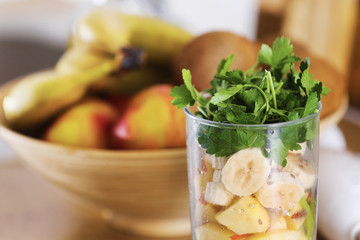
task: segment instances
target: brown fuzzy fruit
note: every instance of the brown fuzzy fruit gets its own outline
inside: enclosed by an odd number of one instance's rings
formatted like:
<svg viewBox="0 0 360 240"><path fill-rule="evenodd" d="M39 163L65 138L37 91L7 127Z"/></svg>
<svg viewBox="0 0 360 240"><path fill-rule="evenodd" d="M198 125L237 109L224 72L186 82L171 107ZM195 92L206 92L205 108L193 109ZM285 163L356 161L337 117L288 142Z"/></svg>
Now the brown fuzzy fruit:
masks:
<svg viewBox="0 0 360 240"><path fill-rule="evenodd" d="M232 65L232 69L246 70L252 67L256 62L258 52L260 48L259 44L251 41L246 38L230 32L211 32L204 34L197 37L187 44L178 54L175 59L174 64L175 80L177 84L183 83L181 73L183 68L189 69L191 71L193 83L198 90L202 90L210 88L210 82L215 74L219 63L223 59L232 54L235 54L235 58Z"/></svg>

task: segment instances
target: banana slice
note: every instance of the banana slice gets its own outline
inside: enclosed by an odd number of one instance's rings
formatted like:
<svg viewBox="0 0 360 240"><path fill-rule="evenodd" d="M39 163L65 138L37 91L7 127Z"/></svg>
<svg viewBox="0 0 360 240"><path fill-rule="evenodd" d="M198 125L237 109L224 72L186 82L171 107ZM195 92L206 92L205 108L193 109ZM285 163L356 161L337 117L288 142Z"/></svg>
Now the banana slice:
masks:
<svg viewBox="0 0 360 240"><path fill-rule="evenodd" d="M219 169L221 170L225 165L228 159L228 157L217 157L214 155L212 155L206 154L204 158L208 160L208 161L212 163L212 167L215 169Z"/></svg>
<svg viewBox="0 0 360 240"><path fill-rule="evenodd" d="M314 185L316 178L316 173L313 167L299 156L294 154L289 154L287 158L287 164L283 171L289 172L295 175L300 181L303 185L305 189L309 189L310 188Z"/></svg>
<svg viewBox="0 0 360 240"><path fill-rule="evenodd" d="M221 182L222 171L220 170L215 170L213 174L213 182Z"/></svg>
<svg viewBox="0 0 360 240"><path fill-rule="evenodd" d="M222 170L222 181L226 189L232 193L239 196L247 196L252 194L259 190L265 183L269 175L271 168L270 164L270 160L264 157L260 149L254 148L249 148L241 150L234 154L230 157Z"/></svg>
<svg viewBox="0 0 360 240"><path fill-rule="evenodd" d="M301 198L304 194L304 188L302 184L295 175L287 172L276 172L271 174L271 175L264 185L255 194L260 203L265 207L268 208L289 209L295 206L295 205Z"/></svg>
<svg viewBox="0 0 360 240"><path fill-rule="evenodd" d="M217 205L226 206L230 203L234 196L224 188L224 185L220 182L208 182L206 186L205 195L205 200L210 203Z"/></svg>

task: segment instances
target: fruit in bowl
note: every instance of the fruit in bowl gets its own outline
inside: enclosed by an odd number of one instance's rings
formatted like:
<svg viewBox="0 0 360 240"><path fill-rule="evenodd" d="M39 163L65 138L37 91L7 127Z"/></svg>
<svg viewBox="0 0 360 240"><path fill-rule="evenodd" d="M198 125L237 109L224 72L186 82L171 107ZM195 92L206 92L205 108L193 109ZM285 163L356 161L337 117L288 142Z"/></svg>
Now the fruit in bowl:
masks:
<svg viewBox="0 0 360 240"><path fill-rule="evenodd" d="M172 85L168 84L163 84L161 85L155 85L145 89L132 98L126 110L116 124L113 131L114 143L114 147L129 149L149 149L170 148L183 147L186 140L185 125L185 117L183 111L172 106L172 97L169 95Z"/></svg>
<svg viewBox="0 0 360 240"><path fill-rule="evenodd" d="M168 23L148 18L127 15L111 10L102 9L91 12L77 22L75 31L70 45L55 67L14 80L0 88L0 135L27 165L55 187L62 194L80 205L87 207L117 228L148 237L172 237L190 234L186 166L185 131L184 112L171 105L170 89L172 86L171 59L176 52L191 39L192 35L181 29ZM133 132L129 141L122 138L119 145L119 136L116 130L121 125ZM149 136L144 140L138 141L143 136ZM123 28L111 28L120 24Z"/></svg>

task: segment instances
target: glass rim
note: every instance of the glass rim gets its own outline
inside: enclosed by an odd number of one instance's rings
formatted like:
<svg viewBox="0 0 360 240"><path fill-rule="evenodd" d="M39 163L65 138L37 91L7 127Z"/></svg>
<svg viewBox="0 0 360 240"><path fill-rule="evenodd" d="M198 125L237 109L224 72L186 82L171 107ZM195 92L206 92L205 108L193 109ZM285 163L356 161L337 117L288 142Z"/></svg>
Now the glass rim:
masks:
<svg viewBox="0 0 360 240"><path fill-rule="evenodd" d="M289 127L303 123L317 116L319 116L322 108L322 105L321 100L318 104L317 112L315 112L305 117L290 121L277 123L257 124L239 124L225 123L213 121L207 119L201 118L195 115L189 111L189 106L185 107L184 110L185 114L192 119L197 121L205 125L218 127L221 126L228 128L259 128L263 129L276 128L280 128Z"/></svg>

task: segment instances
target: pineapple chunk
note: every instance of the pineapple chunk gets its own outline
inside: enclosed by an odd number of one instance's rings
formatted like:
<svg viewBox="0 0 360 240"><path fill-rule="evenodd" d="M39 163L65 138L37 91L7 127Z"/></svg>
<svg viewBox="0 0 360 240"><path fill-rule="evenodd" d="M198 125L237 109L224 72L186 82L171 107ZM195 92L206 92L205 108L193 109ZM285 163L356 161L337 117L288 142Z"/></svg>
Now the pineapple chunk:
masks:
<svg viewBox="0 0 360 240"><path fill-rule="evenodd" d="M203 225L202 225L195 229L195 233L196 237L197 240L231 240L231 236L237 235L225 227L220 225L216 223L207 223Z"/></svg>
<svg viewBox="0 0 360 240"><path fill-rule="evenodd" d="M288 230L276 230L272 231L269 231L265 233L261 233L255 234L245 239L248 240L300 240L300 232L296 231Z"/></svg>
<svg viewBox="0 0 360 240"><path fill-rule="evenodd" d="M266 209L259 203L257 199L251 196L240 197L233 205L215 215L215 219L221 224L225 226L234 232L239 235L254 233L265 232L269 228L270 224L270 220L269 215Z"/></svg>

